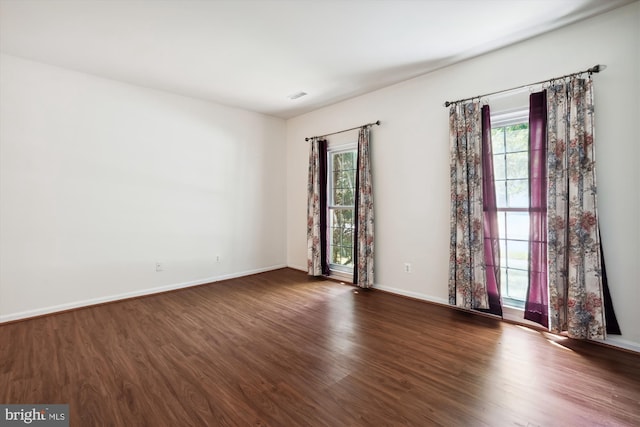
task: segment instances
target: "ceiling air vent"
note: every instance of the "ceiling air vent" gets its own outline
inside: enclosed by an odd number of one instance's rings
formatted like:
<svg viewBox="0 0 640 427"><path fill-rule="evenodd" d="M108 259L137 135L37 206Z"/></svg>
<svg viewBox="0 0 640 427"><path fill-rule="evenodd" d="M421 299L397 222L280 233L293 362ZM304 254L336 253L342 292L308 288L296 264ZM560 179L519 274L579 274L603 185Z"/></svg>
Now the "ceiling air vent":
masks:
<svg viewBox="0 0 640 427"><path fill-rule="evenodd" d="M294 100L304 96L308 94L307 93L302 91L298 92L297 92L288 96L289 99Z"/></svg>

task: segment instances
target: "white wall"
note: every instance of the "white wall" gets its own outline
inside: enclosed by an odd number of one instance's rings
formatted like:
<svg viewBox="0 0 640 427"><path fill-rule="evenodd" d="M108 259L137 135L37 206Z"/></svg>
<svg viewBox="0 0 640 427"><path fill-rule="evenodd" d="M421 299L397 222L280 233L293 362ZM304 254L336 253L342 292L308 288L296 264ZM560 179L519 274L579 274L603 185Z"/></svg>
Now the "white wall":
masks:
<svg viewBox="0 0 640 427"><path fill-rule="evenodd" d="M403 294L439 302L447 302L449 226L448 110L442 106L443 102L509 88L585 69L598 63L608 65L607 70L595 76L596 128L601 230L611 291L623 335L616 344L640 348L640 243L640 179L637 166L640 160L638 125L640 118L639 100L640 94L640 4L636 2L628 6L547 34L390 87L288 120L287 126L287 261L289 266L306 270L306 191L308 144L303 138L355 126L380 119L383 124L372 129L372 145L376 226L376 286ZM413 263L413 273L403 273L403 262Z"/></svg>
<svg viewBox="0 0 640 427"><path fill-rule="evenodd" d="M285 120L108 80L2 54L0 62L0 322L100 301L145 293L280 267L286 265ZM163 263L163 272L155 272L155 262Z"/></svg>

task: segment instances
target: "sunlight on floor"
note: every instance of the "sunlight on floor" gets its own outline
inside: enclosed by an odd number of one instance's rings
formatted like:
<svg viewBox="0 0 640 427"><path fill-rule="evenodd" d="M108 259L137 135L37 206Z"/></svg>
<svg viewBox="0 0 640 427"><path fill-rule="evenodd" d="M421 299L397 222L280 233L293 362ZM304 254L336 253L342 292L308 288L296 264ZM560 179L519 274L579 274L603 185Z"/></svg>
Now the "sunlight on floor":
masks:
<svg viewBox="0 0 640 427"><path fill-rule="evenodd" d="M518 328L524 331L535 334L539 334L543 336L549 343L559 348L568 351L573 352L575 351L571 349L562 344L566 342L571 339L564 336L557 335L527 327L528 326L522 325L514 325Z"/></svg>
<svg viewBox="0 0 640 427"><path fill-rule="evenodd" d="M537 333L539 332L535 330L526 326L520 325L514 325L518 328L525 331L532 333Z"/></svg>
<svg viewBox="0 0 640 427"><path fill-rule="evenodd" d="M551 344L559 348L567 351L574 352L574 350L562 344L571 340L570 339L570 338L562 336L560 336L545 332L541 332L542 336Z"/></svg>

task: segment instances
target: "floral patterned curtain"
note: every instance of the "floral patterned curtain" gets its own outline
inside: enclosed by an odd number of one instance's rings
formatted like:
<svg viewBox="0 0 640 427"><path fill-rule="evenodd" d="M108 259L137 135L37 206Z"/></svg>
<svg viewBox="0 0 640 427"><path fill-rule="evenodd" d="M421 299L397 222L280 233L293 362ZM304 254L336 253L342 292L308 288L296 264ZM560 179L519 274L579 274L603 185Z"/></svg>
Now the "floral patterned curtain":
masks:
<svg viewBox="0 0 640 427"><path fill-rule="evenodd" d="M454 104L450 109L449 117L450 135L451 219L449 281L449 304L468 309L490 309L486 281L484 249L483 216L482 141L481 107L479 101L465 104Z"/></svg>
<svg viewBox="0 0 640 427"><path fill-rule="evenodd" d="M327 173L326 166L326 141L313 137L310 146L308 175L307 236L308 255L307 259L308 269L308 275L317 276L329 274L328 263L326 259L326 177Z"/></svg>
<svg viewBox="0 0 640 427"><path fill-rule="evenodd" d="M594 119L592 81L574 77L565 82L555 82L547 90L548 136L548 261L550 330L556 332L567 331L571 338L604 339L606 332L603 306L602 271L596 201L595 153L594 142Z"/></svg>
<svg viewBox="0 0 640 427"><path fill-rule="evenodd" d="M374 218L371 164L369 126L360 129L358 141L358 168L356 178L356 198L355 203L356 215L354 251L356 262L353 281L358 286L364 288L374 287Z"/></svg>

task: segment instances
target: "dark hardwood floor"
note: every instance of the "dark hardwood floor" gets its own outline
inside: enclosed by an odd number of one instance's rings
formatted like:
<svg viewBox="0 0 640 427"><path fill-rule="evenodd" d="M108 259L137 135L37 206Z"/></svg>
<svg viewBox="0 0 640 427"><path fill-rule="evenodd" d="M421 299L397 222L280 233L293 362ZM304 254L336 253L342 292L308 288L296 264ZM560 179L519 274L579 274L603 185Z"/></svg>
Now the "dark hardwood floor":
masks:
<svg viewBox="0 0 640 427"><path fill-rule="evenodd" d="M173 292L62 313L0 326L0 403L69 403L71 426L397 426L545 426L640 426L640 355L558 337L491 319L376 291L354 292L355 288L330 281L312 280L301 272L286 269Z"/></svg>

